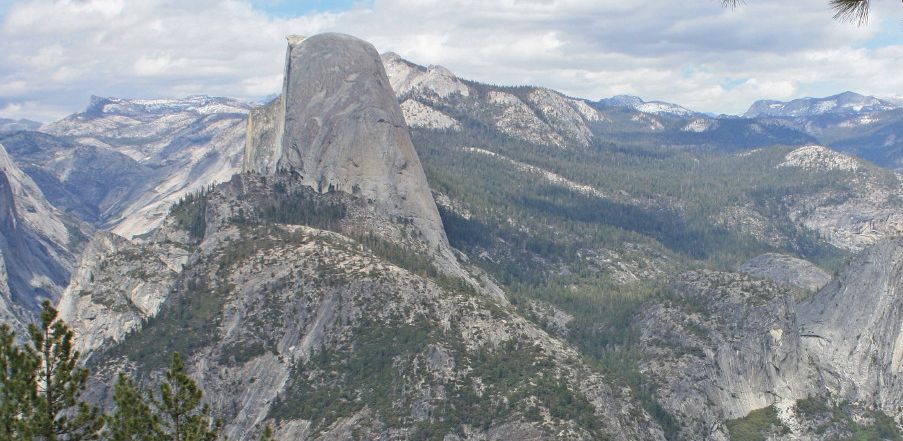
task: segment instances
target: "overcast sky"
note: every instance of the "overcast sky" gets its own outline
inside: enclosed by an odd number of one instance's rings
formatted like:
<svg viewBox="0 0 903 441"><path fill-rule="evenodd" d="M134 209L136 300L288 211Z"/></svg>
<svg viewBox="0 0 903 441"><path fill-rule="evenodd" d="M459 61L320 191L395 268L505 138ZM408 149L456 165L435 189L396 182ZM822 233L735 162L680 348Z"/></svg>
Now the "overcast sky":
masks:
<svg viewBox="0 0 903 441"><path fill-rule="evenodd" d="M698 111L735 114L744 112L754 100L766 98L783 100L806 96L824 96L848 90L879 96L903 96L903 8L897 0L875 0L869 25L862 27L834 22L826 0L748 0L740 10L721 9L719 0L415 0L332 1L248 0L116 0L20 1L0 0L0 117L53 120L84 108L91 95L131 98L181 97L193 94L228 96L251 101L276 93L280 88L286 34L308 35L329 31L349 33L371 41L380 52L393 51L418 64L442 64L463 78L505 85L531 84L552 88L570 95L594 100L618 94L675 102Z"/></svg>

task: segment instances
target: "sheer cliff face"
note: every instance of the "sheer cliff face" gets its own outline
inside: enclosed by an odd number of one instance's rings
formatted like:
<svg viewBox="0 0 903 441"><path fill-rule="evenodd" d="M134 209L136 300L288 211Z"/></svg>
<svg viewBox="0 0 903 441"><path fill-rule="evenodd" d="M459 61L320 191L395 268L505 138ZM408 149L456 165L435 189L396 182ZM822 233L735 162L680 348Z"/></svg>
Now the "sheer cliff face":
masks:
<svg viewBox="0 0 903 441"><path fill-rule="evenodd" d="M651 305L641 316L639 346L646 353L641 369L659 387L657 392L661 405L681 422L681 439L702 439L725 440L729 438L724 421L745 416L751 411L772 405L792 407L796 400L817 393L816 371L802 350L792 290L764 280L756 280L740 274L700 270L682 274L668 289L665 301Z"/></svg>
<svg viewBox="0 0 903 441"><path fill-rule="evenodd" d="M75 260L74 254L82 246L80 226L51 206L35 183L12 162L2 144L0 144L0 323L9 323L16 326L30 319L30 314L38 309L41 301L45 299L56 301L66 283Z"/></svg>
<svg viewBox="0 0 903 441"><path fill-rule="evenodd" d="M373 202L372 206L386 218L413 226L412 233L431 249L448 249L447 240L421 165L413 146L403 114L385 72L380 56L372 45L357 38L340 34L321 34L309 38L289 37L283 92L282 97L250 115L244 170L265 174L288 172L299 174L303 182L320 192L342 191Z"/></svg>
<svg viewBox="0 0 903 441"><path fill-rule="evenodd" d="M833 394L849 400L858 400L873 403L891 414L899 415L903 399L903 382L900 377L903 367L903 240L895 239L881 243L860 254L836 281L798 307L802 325L802 335L809 353L815 357L823 368L826 386Z"/></svg>

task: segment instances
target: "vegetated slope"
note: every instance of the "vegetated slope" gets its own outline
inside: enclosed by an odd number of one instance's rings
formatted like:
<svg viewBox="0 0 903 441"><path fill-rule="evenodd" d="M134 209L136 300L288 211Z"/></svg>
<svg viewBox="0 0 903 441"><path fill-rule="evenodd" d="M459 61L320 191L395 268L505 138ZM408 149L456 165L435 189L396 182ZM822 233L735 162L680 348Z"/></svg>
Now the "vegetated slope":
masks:
<svg viewBox="0 0 903 441"><path fill-rule="evenodd" d="M613 387L607 378L584 363L576 350L546 334L482 288L440 273L431 259L399 244L352 233L370 213L364 201L341 192L319 194L289 175L262 177L246 173L176 209L153 239L152 244L179 243L190 252L181 271L176 274L158 312L139 329L91 357L103 385L120 365L147 379L162 368L170 351L178 351L189 359L214 410L227 422L227 435L244 440L271 423L282 439L349 439L355 437L393 439L490 436L496 439L661 439L660 432L626 390ZM106 276L124 264L121 250L93 268L94 286L71 295L107 305L113 311L130 308L129 292L108 298ZM183 216L203 218L203 232L192 228ZM146 274L134 276L152 278L148 267L140 266Z"/></svg>
<svg viewBox="0 0 903 441"><path fill-rule="evenodd" d="M900 179L896 174L818 145L770 146L733 153L734 147L707 149L674 147L678 143L660 144L641 137L624 142L597 132L590 145L528 142L525 133L505 133L494 120L482 118L465 107L435 107L458 123L439 129L426 124L414 129L414 140L439 204L450 242L513 291L513 303L548 330L569 340L602 367L631 385L645 406L672 438L696 431L679 406L669 406L669 391L657 391L658 380L651 376L640 328L632 325L642 311L668 297L667 282L689 268L709 267L730 271L749 259L770 252L805 258L831 271L841 268L849 255L899 233ZM740 410L728 412L719 404L699 427L716 422L723 437L729 434L725 421L773 404L767 394L774 382L791 381L774 374ZM457 91L440 101L438 90L455 90L446 83L428 88L438 69L421 70L422 82L405 75L407 84L421 84L401 96L402 104L418 93L437 102L465 102L476 94L474 85L466 82L468 97ZM714 372L684 366L669 369L719 382ZM794 300L812 293L793 290L785 315L792 321ZM713 332L728 333L729 316L718 318ZM765 324L784 319L770 311L759 312ZM724 390L741 395L746 386L735 384ZM750 337L753 347L761 337L758 330ZM753 360L767 355L750 351ZM796 401L789 399L783 405L792 407ZM614 109L603 115L611 119Z"/></svg>

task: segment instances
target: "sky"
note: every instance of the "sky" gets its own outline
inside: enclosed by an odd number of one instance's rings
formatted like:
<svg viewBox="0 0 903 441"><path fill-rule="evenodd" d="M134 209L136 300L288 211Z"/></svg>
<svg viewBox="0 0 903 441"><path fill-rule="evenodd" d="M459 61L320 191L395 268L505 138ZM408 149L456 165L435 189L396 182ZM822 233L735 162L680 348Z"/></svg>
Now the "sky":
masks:
<svg viewBox="0 0 903 441"><path fill-rule="evenodd" d="M787 100L807 96L826 96L849 90L881 97L903 97L903 8L897 0L874 0L869 24L863 26L834 22L827 0L748 0L738 9L721 8L719 0L308 0L0 0L0 117L52 121L85 108L91 95L127 98L176 98L197 94L231 97L254 102L280 92L286 35L343 32L368 40L381 52L392 51L415 63L443 65L460 77L493 84L546 86L572 96L595 100L623 93L676 103L703 112L741 114L757 99Z"/></svg>

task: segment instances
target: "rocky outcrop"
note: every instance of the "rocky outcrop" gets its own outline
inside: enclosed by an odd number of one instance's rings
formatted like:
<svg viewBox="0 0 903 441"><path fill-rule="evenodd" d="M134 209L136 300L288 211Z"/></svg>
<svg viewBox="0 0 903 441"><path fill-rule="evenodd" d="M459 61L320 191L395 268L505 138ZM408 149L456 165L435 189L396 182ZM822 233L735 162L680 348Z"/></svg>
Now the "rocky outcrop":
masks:
<svg viewBox="0 0 903 441"><path fill-rule="evenodd" d="M809 263L779 255L762 255L743 265L747 271L778 281L784 286L738 274L697 271L684 274L668 290L669 294L642 313L639 323L643 359L641 366L648 379L659 386L656 393L662 406L681 422L681 433L688 439L727 439L727 421L745 418L750 412L770 409L784 439L805 440L824 439L827 433L848 433L881 420L883 425L901 417L903 383L900 379L903 360L903 239L885 240L858 255L840 275L815 294L796 304L791 286L813 287L828 279Z"/></svg>
<svg viewBox="0 0 903 441"><path fill-rule="evenodd" d="M797 287L807 292L814 292L819 290L831 281L831 275L814 264L805 260L786 255L772 253L768 253L750 259L739 267L739 271L752 277L766 279L781 285Z"/></svg>
<svg viewBox="0 0 903 441"><path fill-rule="evenodd" d="M282 97L252 115L249 125L252 129L246 148L245 170L262 174L287 173L297 174L304 183L319 192L344 192L369 202L377 215L383 218L382 224L406 231L403 235L413 238L411 242L443 262L443 270L464 276L449 245L436 207L402 113L377 52L370 44L351 36L339 34L321 34L309 38L289 37Z"/></svg>
<svg viewBox="0 0 903 441"><path fill-rule="evenodd" d="M903 240L893 239L879 244L861 253L837 279L816 295L799 305L799 314L802 325L801 331L807 350L816 360L823 372L827 389L838 398L874 404L892 415L899 415L903 400L903 384L900 374L903 369Z"/></svg>
<svg viewBox="0 0 903 441"><path fill-rule="evenodd" d="M442 66L433 66L425 67L417 65L401 58L398 54L388 52L381 55L381 60L384 65L393 90L401 98L412 95L424 98L430 101L449 98L456 95L460 97L467 97L471 95L471 89L450 71Z"/></svg>
<svg viewBox="0 0 903 441"><path fill-rule="evenodd" d="M746 416L750 411L774 405L788 405L817 392L817 374L803 350L792 292L768 281L755 280L739 274L707 271L695 271L683 275L669 288L666 300L649 308L640 319L640 340L645 356L640 368L652 383L659 385L657 393L660 404L680 422L682 439L728 440L728 433L724 421Z"/></svg>
<svg viewBox="0 0 903 441"><path fill-rule="evenodd" d="M246 132L245 147L243 154L242 171L254 171L264 174L273 174L276 170L276 146L279 141L284 123L284 107L281 95L265 105L253 109L249 112Z"/></svg>
<svg viewBox="0 0 903 441"><path fill-rule="evenodd" d="M71 325L76 337L76 348L88 357L99 347L117 342L130 332L137 330L143 323L157 314L162 303L168 296L189 255L187 247L176 242L167 241L144 244L134 244L114 234L102 232L94 236L81 256L78 266L63 294L58 307L62 319Z"/></svg>
<svg viewBox="0 0 903 441"><path fill-rule="evenodd" d="M444 129L461 130L461 125L457 120L442 112L426 105L414 99L407 99L400 104L406 121L409 126L430 129Z"/></svg>
<svg viewBox="0 0 903 441"><path fill-rule="evenodd" d="M903 180L900 175L874 166L856 158L819 146L807 146L790 151L776 168L791 168L808 175L809 179L830 179L836 182L844 182L844 186L816 186L812 191L789 195L783 199L787 205L788 217L795 223L816 232L828 242L839 248L857 252L883 240L903 234L903 201L899 196L903 190Z"/></svg>
<svg viewBox="0 0 903 441"><path fill-rule="evenodd" d="M786 155L784 160L778 167L795 167L810 171L831 171L835 170L844 171L855 171L859 169L862 162L850 156L832 150L823 146L811 145L801 147L794 150Z"/></svg>

